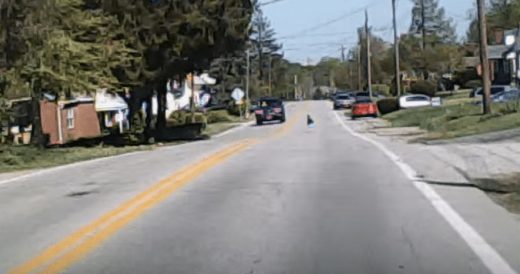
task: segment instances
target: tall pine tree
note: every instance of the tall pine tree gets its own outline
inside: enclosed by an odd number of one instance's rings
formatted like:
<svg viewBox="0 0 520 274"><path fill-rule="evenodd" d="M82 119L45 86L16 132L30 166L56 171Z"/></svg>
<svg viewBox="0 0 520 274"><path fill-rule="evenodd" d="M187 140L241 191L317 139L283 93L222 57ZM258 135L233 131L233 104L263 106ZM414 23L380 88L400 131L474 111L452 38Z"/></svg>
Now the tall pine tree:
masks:
<svg viewBox="0 0 520 274"><path fill-rule="evenodd" d="M253 18L252 27L252 31L250 39L253 47L251 58L255 60L256 66L254 68L260 81L265 82L267 75L267 70L269 67L269 62L272 61L272 56L282 49L282 45L277 43L275 36L276 34L267 17L263 13L259 6L257 7Z"/></svg>
<svg viewBox="0 0 520 274"><path fill-rule="evenodd" d="M439 43L446 44L454 43L456 40L456 32L451 18L447 18L443 7L439 7L438 0L413 0L412 17L412 21L409 29L409 33L419 36L425 34L425 42L426 46L434 46Z"/></svg>

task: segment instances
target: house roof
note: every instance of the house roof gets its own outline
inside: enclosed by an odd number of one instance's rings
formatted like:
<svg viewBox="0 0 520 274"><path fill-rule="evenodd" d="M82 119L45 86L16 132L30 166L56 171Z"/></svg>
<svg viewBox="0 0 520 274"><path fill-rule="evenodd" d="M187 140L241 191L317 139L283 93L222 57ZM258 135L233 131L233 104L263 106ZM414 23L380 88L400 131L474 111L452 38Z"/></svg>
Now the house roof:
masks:
<svg viewBox="0 0 520 274"><path fill-rule="evenodd" d="M101 90L96 93L96 97L95 102L96 111L100 112L109 111L115 111L124 110L128 109L128 105L124 99L120 96L115 93L112 93L105 90Z"/></svg>
<svg viewBox="0 0 520 274"><path fill-rule="evenodd" d="M478 57L465 57L463 58L464 66L467 68L473 68L477 67L480 63L480 58Z"/></svg>
<svg viewBox="0 0 520 274"><path fill-rule="evenodd" d="M504 56L509 50L509 46L503 45L492 45L488 47L488 58L491 59L503 59L506 57Z"/></svg>
<svg viewBox="0 0 520 274"><path fill-rule="evenodd" d="M519 33L520 29L512 29L504 31L504 36L514 35L518 35L516 34Z"/></svg>
<svg viewBox="0 0 520 274"><path fill-rule="evenodd" d="M76 98L75 98L67 100L60 100L58 103L61 105L65 106L74 104L89 103L93 103L94 101L95 100L91 97L78 97Z"/></svg>

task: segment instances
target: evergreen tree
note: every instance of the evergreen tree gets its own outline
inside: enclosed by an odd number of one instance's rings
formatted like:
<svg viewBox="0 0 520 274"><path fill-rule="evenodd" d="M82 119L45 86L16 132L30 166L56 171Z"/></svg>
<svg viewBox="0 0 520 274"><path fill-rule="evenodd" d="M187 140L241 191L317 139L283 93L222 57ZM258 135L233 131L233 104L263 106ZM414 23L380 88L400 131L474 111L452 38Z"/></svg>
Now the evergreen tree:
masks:
<svg viewBox="0 0 520 274"><path fill-rule="evenodd" d="M250 39L253 49L252 57L256 64L254 70L257 74L259 81L266 81L266 72L269 66L269 62L272 61L272 55L278 52L282 47L282 45L277 43L275 36L276 34L274 30L271 26L268 18L264 16L262 10L258 7L254 15L252 25L252 31Z"/></svg>
<svg viewBox="0 0 520 274"><path fill-rule="evenodd" d="M439 6L438 0L413 0L412 17L412 22L409 31L410 34L421 35L424 31L426 35L426 44L434 46L439 43L447 44L448 43L454 43L456 40L456 32L451 18L446 18L445 9Z"/></svg>
<svg viewBox="0 0 520 274"><path fill-rule="evenodd" d="M26 46L25 51L16 62L12 70L26 83L38 82L41 87L62 94L71 92L90 93L101 87L111 87L117 85L117 79L114 78L111 70L119 66L130 66L135 53L125 46L123 41L118 40L114 31L114 18L108 16L100 10L92 9L85 5L85 0L70 0L66 1L54 0L46 0L25 4L27 15L23 22L23 27L20 35ZM38 94L39 90L33 90L33 94Z"/></svg>

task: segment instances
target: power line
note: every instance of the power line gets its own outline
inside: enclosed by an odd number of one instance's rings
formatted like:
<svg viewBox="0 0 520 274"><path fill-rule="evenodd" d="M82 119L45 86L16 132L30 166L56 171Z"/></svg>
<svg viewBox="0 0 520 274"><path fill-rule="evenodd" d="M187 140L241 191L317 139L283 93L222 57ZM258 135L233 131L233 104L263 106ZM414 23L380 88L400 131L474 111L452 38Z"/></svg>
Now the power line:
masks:
<svg viewBox="0 0 520 274"><path fill-rule="evenodd" d="M343 35L356 34L356 31L350 31L346 32L341 32L321 33L311 34L296 36L283 36L276 38L279 40L287 40L296 39L304 37L330 37L334 36Z"/></svg>
<svg viewBox="0 0 520 274"><path fill-rule="evenodd" d="M260 7L269 5L284 1L286 0L271 0L271 1L260 3L259 4Z"/></svg>
<svg viewBox="0 0 520 274"><path fill-rule="evenodd" d="M313 27L309 28L293 34L291 35L287 35L286 38L298 37L306 34L323 28L343 20L353 15L358 14L362 12L366 9L376 4L380 1L374 0L373 1L363 7L350 11L339 16L333 19L317 25Z"/></svg>

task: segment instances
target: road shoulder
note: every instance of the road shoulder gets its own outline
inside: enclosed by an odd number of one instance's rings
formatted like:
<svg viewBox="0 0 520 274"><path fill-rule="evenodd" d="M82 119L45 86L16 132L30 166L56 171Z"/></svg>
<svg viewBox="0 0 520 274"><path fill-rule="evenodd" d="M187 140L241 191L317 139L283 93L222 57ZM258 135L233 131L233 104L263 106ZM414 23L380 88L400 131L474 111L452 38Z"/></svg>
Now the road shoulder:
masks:
<svg viewBox="0 0 520 274"><path fill-rule="evenodd" d="M520 244L520 234L518 230L520 226L520 216L512 213L495 203L485 192L477 188L458 170L457 166L439 155L446 156L448 148L440 146L429 146L421 144L406 143L406 138L393 134L376 134L374 128L382 125L376 120L371 119L356 121L350 121L346 117L342 117L344 123L356 133L367 137L381 144L388 149L404 162L409 164L417 173L418 179L427 183L472 227L515 269L520 269L520 257L516 250Z"/></svg>

